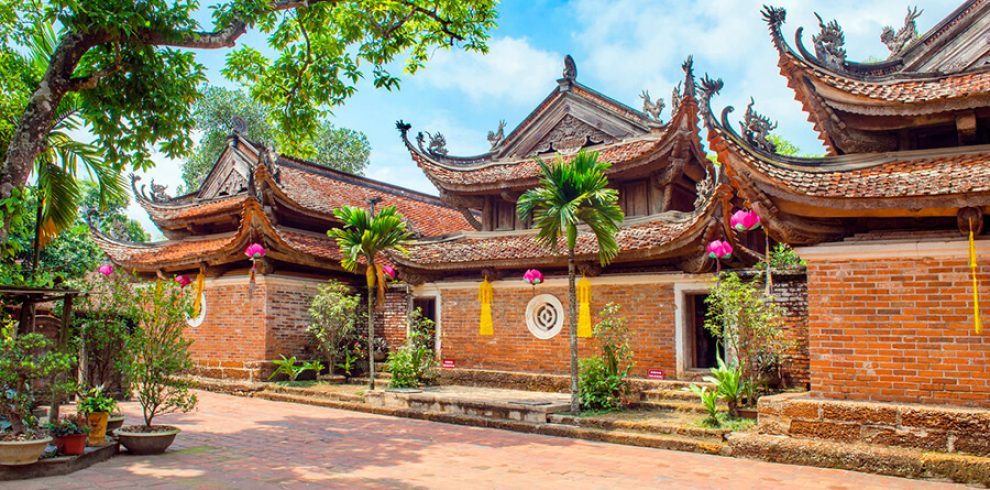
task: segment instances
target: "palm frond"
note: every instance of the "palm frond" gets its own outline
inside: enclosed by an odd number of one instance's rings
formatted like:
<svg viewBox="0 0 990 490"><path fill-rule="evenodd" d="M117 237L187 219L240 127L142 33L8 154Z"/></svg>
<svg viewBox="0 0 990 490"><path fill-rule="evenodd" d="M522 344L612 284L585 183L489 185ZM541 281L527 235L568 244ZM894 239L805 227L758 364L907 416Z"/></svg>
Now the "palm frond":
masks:
<svg viewBox="0 0 990 490"><path fill-rule="evenodd" d="M541 172L538 186L525 192L517 202L517 214L521 222L532 218L534 226L538 230L537 242L555 252L562 237L566 238L568 248L573 249L576 245L577 227L582 224L587 225L595 236L599 246L599 258L604 266L618 255L618 246L615 237L624 216L618 204L618 191L609 188L606 172L611 165L598 160L598 153L588 153L582 150L569 163L560 158L550 164L538 159Z"/></svg>
<svg viewBox="0 0 990 490"><path fill-rule="evenodd" d="M328 231L328 235L335 238L342 255L341 265L347 270L352 271L356 270L361 260L372 263L379 253L392 250L402 253L408 253L404 247L412 235L407 229L405 220L394 206L387 206L374 216L362 208L347 206L334 210L335 216L343 225Z"/></svg>
<svg viewBox="0 0 990 490"><path fill-rule="evenodd" d="M78 203L81 197L81 191L75 178L58 166L53 164L48 164L38 167L38 179L39 197L41 201L41 219L38 225L40 229L38 246L43 247L60 232L72 226L76 219Z"/></svg>

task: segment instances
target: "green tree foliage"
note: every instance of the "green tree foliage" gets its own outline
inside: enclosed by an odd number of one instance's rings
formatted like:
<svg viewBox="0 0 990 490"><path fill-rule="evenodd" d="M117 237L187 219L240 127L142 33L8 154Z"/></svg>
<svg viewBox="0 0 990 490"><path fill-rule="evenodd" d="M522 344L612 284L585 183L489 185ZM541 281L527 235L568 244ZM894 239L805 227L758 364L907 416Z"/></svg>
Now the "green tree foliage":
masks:
<svg viewBox="0 0 990 490"><path fill-rule="evenodd" d="M594 235L598 246L600 262L604 265L610 262L620 251L615 237L624 216L618 204L618 191L608 187L608 180L605 174L612 164L599 161L597 152L588 153L582 150L569 162L565 162L560 156L555 163L549 165L539 159L541 174L538 186L525 192L518 200L517 213L520 221L528 221L531 217L538 232L537 241L552 251L558 250L560 241L563 236L568 254L568 275L569 283L571 371L571 410L576 413L579 409L579 372L577 354L577 309L575 275L575 250L579 225L586 225Z"/></svg>
<svg viewBox="0 0 990 490"><path fill-rule="evenodd" d="M137 321L137 326L126 340L126 348L130 353L124 359L123 371L131 383L138 401L142 409L145 426L152 427L155 416L177 412L189 412L197 405L197 396L189 391L189 382L180 376L194 366L187 348L193 342L183 335L187 315L191 308L191 294L187 295L181 286L170 280L159 280L152 284L134 289L131 313Z"/></svg>
<svg viewBox="0 0 990 490"><path fill-rule="evenodd" d="M388 368L392 376L389 382L390 388L413 388L435 382L438 376L437 369L437 363L433 347L435 324L432 320L423 316L421 310L416 308L410 318L410 333L405 343L388 357Z"/></svg>
<svg viewBox="0 0 990 490"><path fill-rule="evenodd" d="M353 289L338 281L332 280L319 287L318 293L312 299L309 310L310 320L308 330L315 338L318 350L322 353L332 371L337 364L337 359L351 351L359 328L364 322L360 295L353 293Z"/></svg>
<svg viewBox="0 0 990 490"><path fill-rule="evenodd" d="M58 352L53 348L53 343L41 334L35 333L16 334L16 321L6 321L0 328L0 386L3 390L3 395L0 399L0 414L10 422L13 435L27 434L32 435L37 428L37 421L32 412L38 401L40 387L37 382L56 374L68 372L75 358L67 354ZM66 389L60 385L59 390Z"/></svg>
<svg viewBox="0 0 990 490"><path fill-rule="evenodd" d="M276 130L273 124L274 112L271 108L256 102L243 90L233 90L213 86L205 89L193 112L197 130L202 131L202 136L189 158L184 162L182 172L185 193L195 191L212 168L227 142L233 116L239 117L245 122L247 138L253 141L276 146L282 152L296 157L308 159L317 164L360 175L369 163L370 144L364 133L344 128L336 128L325 119L321 121L316 131L302 138L289 136Z"/></svg>
<svg viewBox="0 0 990 490"><path fill-rule="evenodd" d="M205 84L205 68L196 59L199 50L228 50L224 76L247 87L253 100L274 110L272 123L290 139L316 133L329 110L354 94L357 82L367 75L377 88L396 89L401 79L393 72L396 59L406 59L402 69L410 76L422 68L436 47L458 47L474 51L487 51L488 31L496 25L495 0L359 0L344 2L325 0L217 0L203 4L194 1L70 0L0 2L0 40L6 48L26 41L25 27L44 22L62 27L40 84L34 85L18 119L0 169L0 202L27 183L36 157L45 148L45 135L55 120L56 110L67 95L79 95L79 115L93 135L106 163L119 174L127 167L146 170L153 165L151 158L154 149L171 158L183 158L193 145L189 133L196 127L192 109ZM242 36L251 29L265 38L265 46L244 45ZM212 21L204 28L196 19L197 11L212 10Z"/></svg>
<svg viewBox="0 0 990 490"><path fill-rule="evenodd" d="M374 352L374 318L375 290L376 284L383 288L376 260L379 254L395 251L401 253L408 253L404 247L413 234L407 230L404 217L396 210L395 206L387 206L376 215L362 208L346 206L333 211L335 216L344 226L328 230L328 235L336 240L342 256L341 264L347 271L356 271L363 260L366 267L367 301L367 331L369 386L372 391L375 387Z"/></svg>
<svg viewBox="0 0 990 490"><path fill-rule="evenodd" d="M737 364L746 380L754 387L768 384L775 378L779 379L779 371L785 354L792 344L783 333L783 314L781 308L770 297L766 296L758 283L746 282L735 273L729 272L721 275L705 299L708 309L704 325L725 347L732 361Z"/></svg>
<svg viewBox="0 0 990 490"><path fill-rule="evenodd" d="M609 303L601 310L599 322L595 325L593 333L599 348L599 356L581 360L580 393L582 408L588 410L608 410L618 408L624 395L628 394L628 384L627 379L634 364L632 360L632 350L630 346L631 335L624 318L619 315L620 306L614 303Z"/></svg>

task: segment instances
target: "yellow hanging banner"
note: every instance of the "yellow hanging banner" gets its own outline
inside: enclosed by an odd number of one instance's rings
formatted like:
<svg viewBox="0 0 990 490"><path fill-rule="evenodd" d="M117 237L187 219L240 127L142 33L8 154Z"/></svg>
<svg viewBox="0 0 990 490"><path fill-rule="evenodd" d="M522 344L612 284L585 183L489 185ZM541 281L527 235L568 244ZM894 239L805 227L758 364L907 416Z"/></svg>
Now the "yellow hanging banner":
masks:
<svg viewBox="0 0 990 490"><path fill-rule="evenodd" d="M592 329L590 305L591 299L591 281L583 276L578 282L576 286L576 294L579 308L577 334L578 338L592 338Z"/></svg>
<svg viewBox="0 0 990 490"><path fill-rule="evenodd" d="M197 318L200 313L202 305L202 301L205 285L205 274L201 269L196 278L196 282L194 291L193 310L192 317Z"/></svg>
<svg viewBox="0 0 990 490"><path fill-rule="evenodd" d="M481 307L479 336L493 336L493 327L491 305L493 298L493 289L486 276L479 288L478 300L479 300Z"/></svg>
<svg viewBox="0 0 990 490"><path fill-rule="evenodd" d="M977 259L972 222L972 218L969 221L969 264L971 269L973 290L974 312L974 328L976 334L982 334L982 329L979 301L979 285L977 273Z"/></svg>

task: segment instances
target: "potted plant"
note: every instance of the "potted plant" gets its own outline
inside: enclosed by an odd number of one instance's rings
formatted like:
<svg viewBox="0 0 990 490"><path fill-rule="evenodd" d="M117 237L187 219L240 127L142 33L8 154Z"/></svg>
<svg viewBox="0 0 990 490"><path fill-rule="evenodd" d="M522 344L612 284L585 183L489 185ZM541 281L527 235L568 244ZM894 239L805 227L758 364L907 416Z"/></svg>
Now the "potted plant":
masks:
<svg viewBox="0 0 990 490"><path fill-rule="evenodd" d="M10 427L0 433L0 465L22 465L36 462L52 438L38 430L37 420L32 411L36 404L35 381L48 378L55 373L68 371L72 363L72 357L52 350L52 343L41 334L33 333L16 335L16 322L9 321L0 328L0 417L6 418Z"/></svg>
<svg viewBox="0 0 990 490"><path fill-rule="evenodd" d="M87 434L90 430L86 417L81 414L60 417L57 421L48 423L46 427L50 436L54 438L54 442L60 454L67 455L79 455L83 454L86 446L87 438Z"/></svg>
<svg viewBox="0 0 990 490"><path fill-rule="evenodd" d="M139 320L138 325L129 337L126 344L130 354L123 366L142 410L144 425L125 426L115 431L120 443L133 454L160 454L170 446L180 430L174 426L154 425L154 418L167 413L192 411L197 402L196 396L189 392L188 383L178 376L193 366L188 350L191 341L182 336L186 315L190 305L190 299L175 281L158 280L154 285L137 289L135 304Z"/></svg>
<svg viewBox="0 0 990 490"><path fill-rule="evenodd" d="M113 434L115 430L116 430L122 427L125 420L125 416L118 410L111 412L107 420L106 430L108 434Z"/></svg>
<svg viewBox="0 0 990 490"><path fill-rule="evenodd" d="M116 400L104 394L102 385L90 390L88 395L79 402L77 408L79 413L86 415L90 429L88 441L90 446L101 446L105 444L109 416L116 408Z"/></svg>

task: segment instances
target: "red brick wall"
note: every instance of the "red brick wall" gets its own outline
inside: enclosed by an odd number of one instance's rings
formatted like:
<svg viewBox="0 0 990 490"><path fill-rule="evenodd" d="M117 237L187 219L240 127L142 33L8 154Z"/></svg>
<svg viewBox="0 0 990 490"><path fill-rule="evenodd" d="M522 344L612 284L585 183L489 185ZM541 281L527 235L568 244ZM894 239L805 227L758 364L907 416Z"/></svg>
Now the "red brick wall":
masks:
<svg viewBox="0 0 990 490"><path fill-rule="evenodd" d="M376 320L376 335L384 336L387 342L389 351L394 351L405 342L408 325L410 298L408 287L404 284L392 286L386 290L385 307Z"/></svg>
<svg viewBox="0 0 990 490"><path fill-rule="evenodd" d="M567 286L540 285L534 289L528 286L507 288L496 286L492 305L494 333L491 337L478 336L480 312L476 288L443 290L441 302L441 349L443 359L454 359L458 368L468 368L564 374L569 372L569 348ZM669 284L630 284L626 285L597 285L593 287L591 308L596 321L598 312L607 302L615 302L621 305L633 338L632 345L636 365L633 371L634 376L645 376L648 369L662 369L671 377L675 372L675 331L673 286ZM553 339L543 340L535 338L526 326L525 313L528 302L535 294L552 293L562 302L565 312L564 327ZM594 352L593 340L579 338L579 358L590 357Z"/></svg>
<svg viewBox="0 0 990 490"><path fill-rule="evenodd" d="M313 337L307 330L310 320L308 309L321 283L293 281L288 283L276 282L267 286L266 331L266 359L279 359L281 354L289 357L294 355L307 360L319 358Z"/></svg>
<svg viewBox="0 0 990 490"><path fill-rule="evenodd" d="M186 327L185 334L193 340L189 352L197 366L196 373L206 376L245 379L258 377L259 362L266 360L266 312L267 290L265 284L256 284L251 288L245 276L243 282L208 283L206 290L207 307L206 316L202 324L197 327Z"/></svg>
<svg viewBox="0 0 990 490"><path fill-rule="evenodd" d="M804 386L810 382L808 340L808 298L806 277L804 273L796 272L792 273L777 273L773 275L772 293L774 297L774 302L782 308L784 317L784 334L792 342L792 346L784 359L783 374L788 386Z"/></svg>
<svg viewBox="0 0 990 490"><path fill-rule="evenodd" d="M958 404L990 407L990 334L976 335L973 331L971 276L963 251L957 258L920 258L912 257L868 260L808 259L809 339L812 390L829 398L882 401ZM982 299L990 302L990 263L983 261L979 269Z"/></svg>

